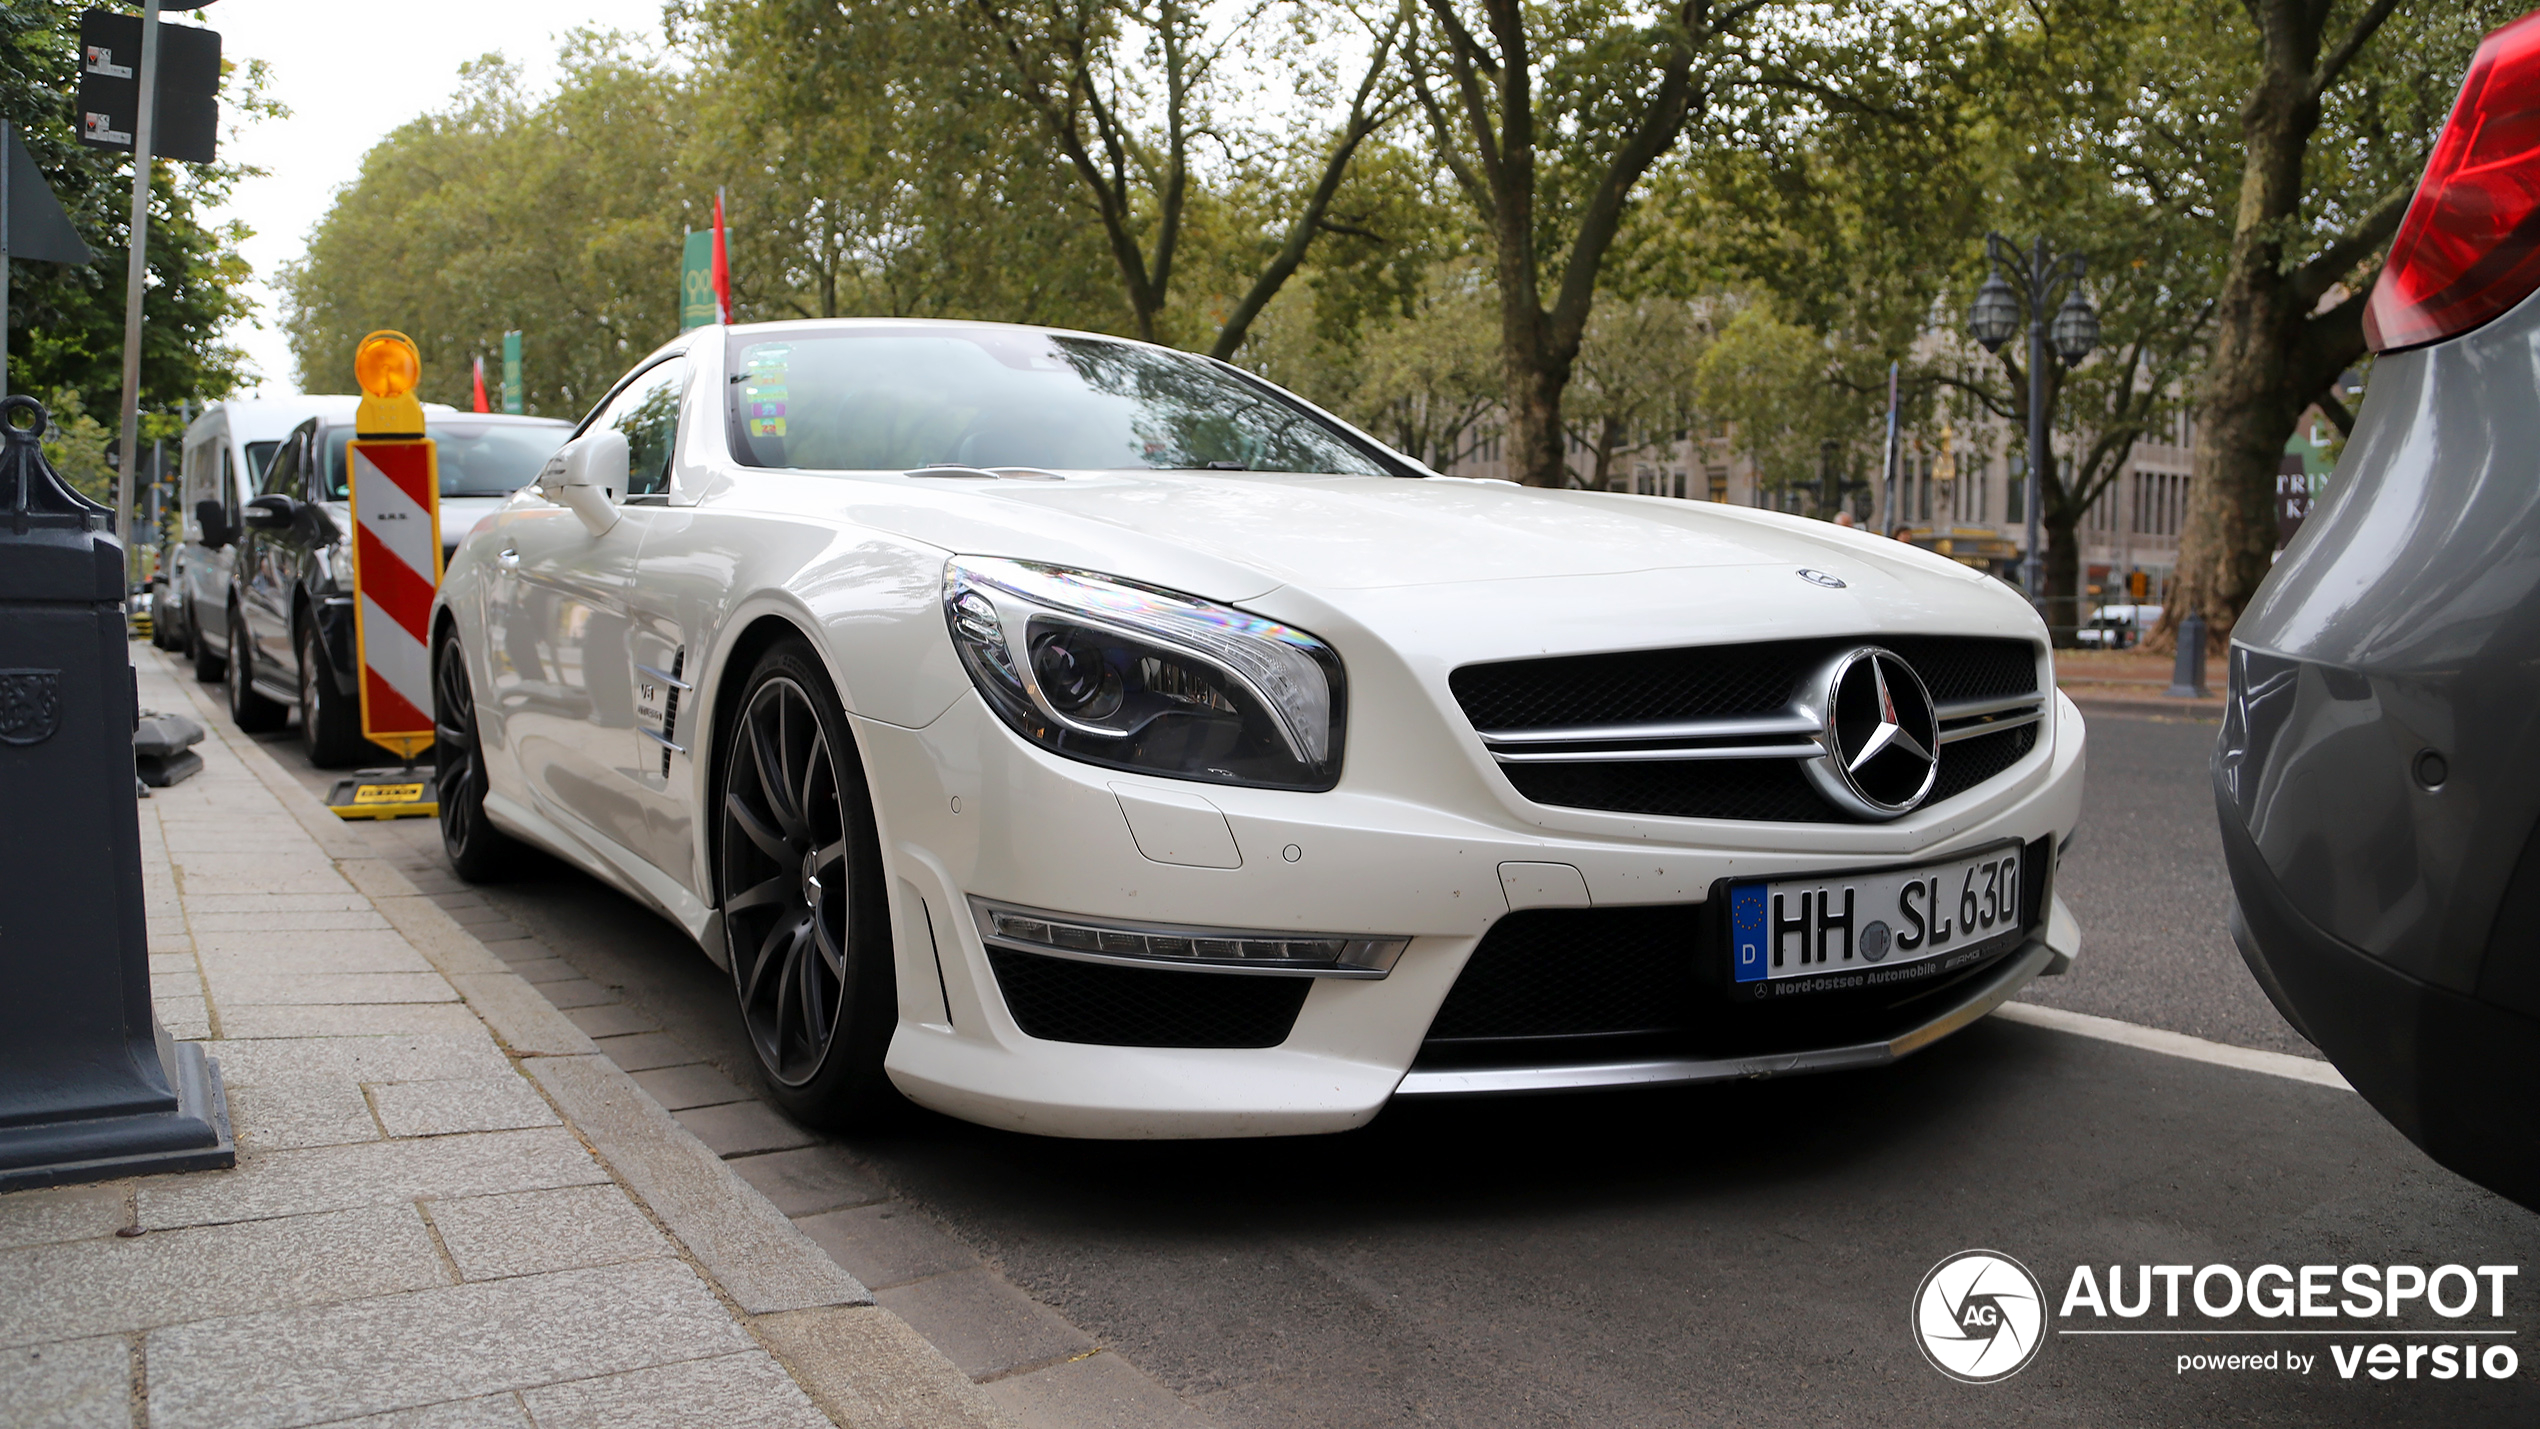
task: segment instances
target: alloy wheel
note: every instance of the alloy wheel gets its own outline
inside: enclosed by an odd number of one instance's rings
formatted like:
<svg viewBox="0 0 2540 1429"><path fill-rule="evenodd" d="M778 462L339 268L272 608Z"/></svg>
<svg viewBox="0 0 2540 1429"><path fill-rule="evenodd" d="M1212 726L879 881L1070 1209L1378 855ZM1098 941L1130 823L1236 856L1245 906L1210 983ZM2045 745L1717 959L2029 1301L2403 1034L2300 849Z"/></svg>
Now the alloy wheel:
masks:
<svg viewBox="0 0 2540 1429"><path fill-rule="evenodd" d="M799 1087L819 1073L839 1035L846 988L854 976L851 934L849 844L836 757L807 690L793 679L779 674L758 684L737 721L720 811L725 927L739 1002L763 1066L774 1081Z"/></svg>
<svg viewBox="0 0 2540 1429"><path fill-rule="evenodd" d="M446 851L455 862L463 860L471 846L482 839L484 777L477 743L472 691L457 642L444 640L435 663L435 788L438 816Z"/></svg>

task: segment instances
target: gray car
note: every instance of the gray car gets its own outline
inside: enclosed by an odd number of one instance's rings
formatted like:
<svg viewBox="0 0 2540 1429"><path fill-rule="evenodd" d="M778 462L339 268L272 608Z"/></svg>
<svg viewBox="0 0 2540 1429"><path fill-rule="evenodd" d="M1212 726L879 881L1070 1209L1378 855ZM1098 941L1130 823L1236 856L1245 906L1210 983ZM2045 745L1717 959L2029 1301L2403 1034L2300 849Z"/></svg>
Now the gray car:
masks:
<svg viewBox="0 0 2540 1429"><path fill-rule="evenodd" d="M2336 478L2232 634L2229 705L2213 768L2242 953L2274 1002L2384 1116L2445 1166L2537 1210L2540 1203L2540 696L2540 297L2540 15L2498 30L2482 45L2370 302L2366 335L2380 355Z"/></svg>

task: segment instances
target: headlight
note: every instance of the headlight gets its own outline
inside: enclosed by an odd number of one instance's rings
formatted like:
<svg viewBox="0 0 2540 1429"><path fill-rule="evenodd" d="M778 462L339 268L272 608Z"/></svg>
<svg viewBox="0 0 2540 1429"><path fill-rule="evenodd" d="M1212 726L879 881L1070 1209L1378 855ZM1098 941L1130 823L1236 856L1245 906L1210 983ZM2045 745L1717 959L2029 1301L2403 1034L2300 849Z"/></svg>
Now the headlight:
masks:
<svg viewBox="0 0 2540 1429"><path fill-rule="evenodd" d="M1239 610L1113 577L997 558L955 558L947 564L944 598L952 634L966 668L992 708L1019 733L1054 752L1095 764L1180 778L1288 789L1325 790L1338 781L1345 710L1342 665L1330 647L1313 636Z"/></svg>

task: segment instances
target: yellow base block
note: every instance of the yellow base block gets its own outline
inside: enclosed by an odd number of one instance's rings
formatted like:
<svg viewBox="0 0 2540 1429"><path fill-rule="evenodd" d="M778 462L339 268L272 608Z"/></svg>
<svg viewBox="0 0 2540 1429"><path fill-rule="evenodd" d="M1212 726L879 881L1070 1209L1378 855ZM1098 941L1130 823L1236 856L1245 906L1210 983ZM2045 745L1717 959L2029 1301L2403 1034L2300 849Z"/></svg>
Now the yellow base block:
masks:
<svg viewBox="0 0 2540 1429"><path fill-rule="evenodd" d="M418 771L369 771L336 781L325 803L340 818L350 820L437 816L438 802L426 796L431 782Z"/></svg>

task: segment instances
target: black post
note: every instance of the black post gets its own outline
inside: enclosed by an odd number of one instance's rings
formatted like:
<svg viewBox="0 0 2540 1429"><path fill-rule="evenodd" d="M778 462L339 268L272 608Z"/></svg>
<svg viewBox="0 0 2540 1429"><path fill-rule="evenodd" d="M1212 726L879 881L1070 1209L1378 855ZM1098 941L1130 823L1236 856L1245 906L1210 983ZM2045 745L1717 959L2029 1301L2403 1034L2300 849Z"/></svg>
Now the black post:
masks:
<svg viewBox="0 0 2540 1429"><path fill-rule="evenodd" d="M195 1043L175 1043L157 1023L151 1003L132 746L137 710L124 618L125 555L122 543L98 528L108 512L68 488L43 458L38 441L48 419L39 403L20 395L0 403L0 720L0 1147L0 1191L235 1164L217 1064Z"/></svg>
<svg viewBox="0 0 2540 1429"><path fill-rule="evenodd" d="M2206 661L2207 625L2200 612L2191 612L2178 625L2173 681L2164 694L2170 697L2199 698L2211 697L2205 675Z"/></svg>

